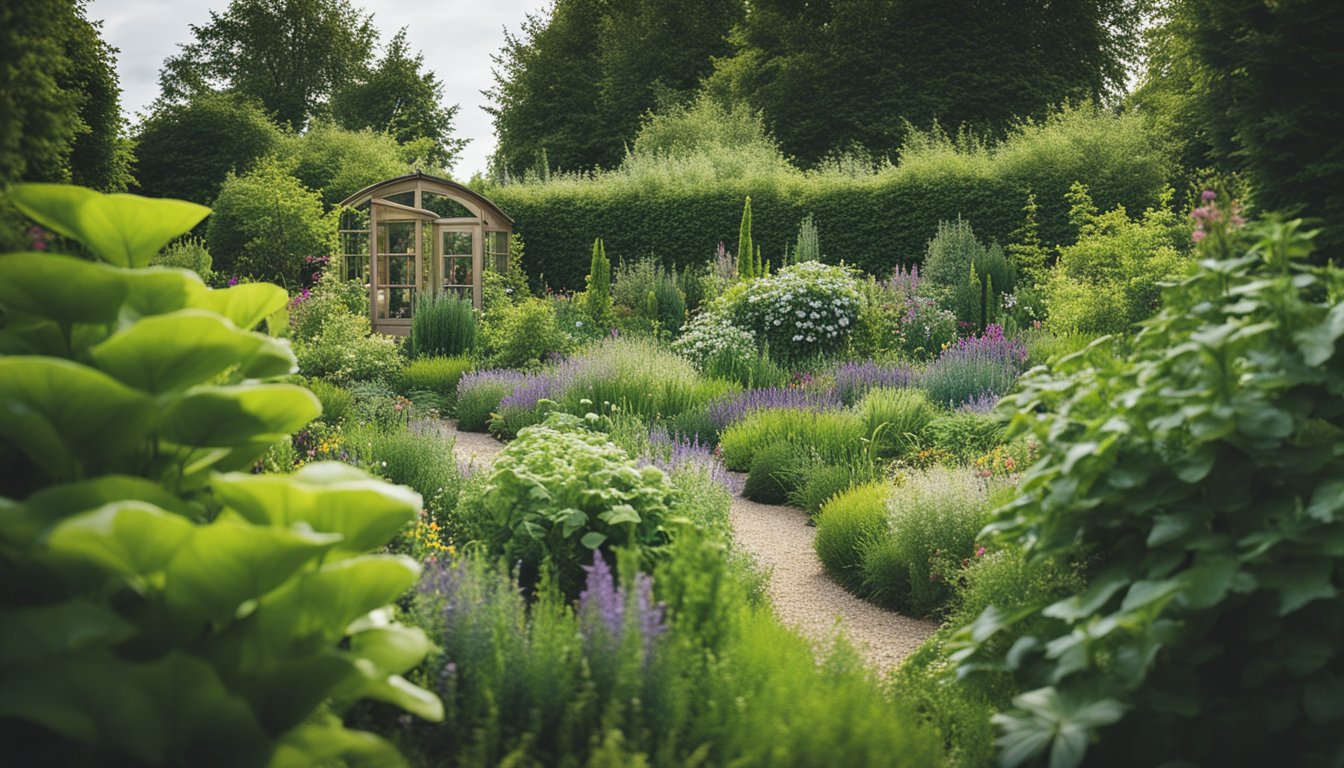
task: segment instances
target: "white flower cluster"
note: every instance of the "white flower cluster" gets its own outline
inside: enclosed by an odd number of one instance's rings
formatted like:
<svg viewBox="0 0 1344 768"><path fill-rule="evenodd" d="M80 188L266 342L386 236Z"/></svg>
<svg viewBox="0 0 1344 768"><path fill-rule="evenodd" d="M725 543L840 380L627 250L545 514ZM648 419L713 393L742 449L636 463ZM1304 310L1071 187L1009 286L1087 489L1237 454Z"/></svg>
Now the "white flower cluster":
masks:
<svg viewBox="0 0 1344 768"><path fill-rule="evenodd" d="M694 316L684 327L681 334L672 344L673 350L702 370L707 361L723 352L727 351L740 359L752 358L756 353L756 339L751 331L733 325L723 312L710 308Z"/></svg>
<svg viewBox="0 0 1344 768"><path fill-rule="evenodd" d="M844 341L852 330L860 305L860 296L857 283L847 267L805 262L784 268L774 275L751 282L737 297L730 311L737 324L751 329L769 342L772 352L792 358L805 357Z"/></svg>

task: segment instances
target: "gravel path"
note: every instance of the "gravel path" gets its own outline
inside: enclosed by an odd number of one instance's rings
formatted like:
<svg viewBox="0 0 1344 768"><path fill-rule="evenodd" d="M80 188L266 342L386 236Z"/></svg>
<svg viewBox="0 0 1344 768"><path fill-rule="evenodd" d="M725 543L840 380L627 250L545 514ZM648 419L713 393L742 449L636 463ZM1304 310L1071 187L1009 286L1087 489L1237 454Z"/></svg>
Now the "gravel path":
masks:
<svg viewBox="0 0 1344 768"><path fill-rule="evenodd" d="M770 574L767 591L778 617L822 648L827 646L842 632L875 670L884 675L896 667L937 629L937 624L891 612L856 598L826 576L812 546L816 529L809 526L806 512L791 507L760 504L735 495L729 514L736 544L752 555ZM446 437L455 438L455 455L460 462L487 466L505 446L487 434L457 431L455 421L444 421L438 429Z"/></svg>

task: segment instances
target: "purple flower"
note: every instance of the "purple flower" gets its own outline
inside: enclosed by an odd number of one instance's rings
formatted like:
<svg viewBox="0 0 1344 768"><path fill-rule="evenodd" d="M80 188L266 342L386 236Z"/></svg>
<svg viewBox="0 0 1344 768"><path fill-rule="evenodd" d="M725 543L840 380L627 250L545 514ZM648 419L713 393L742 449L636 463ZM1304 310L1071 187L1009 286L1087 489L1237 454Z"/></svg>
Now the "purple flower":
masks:
<svg viewBox="0 0 1344 768"><path fill-rule="evenodd" d="M897 266L886 283L886 289L909 296L915 295L922 281L918 264L914 264L907 270L900 265Z"/></svg>
<svg viewBox="0 0 1344 768"><path fill-rule="evenodd" d="M720 483L733 494L740 492L743 480L727 471L720 457L715 454L713 444L702 442L698 434L688 439L684 436L672 436L664 427L656 425L650 429L649 451L638 459L639 466L652 465L670 474L682 469L696 469L707 473L713 481Z"/></svg>
<svg viewBox="0 0 1344 768"><path fill-rule="evenodd" d="M1215 191L1205 189L1202 194L1202 200L1207 203L1213 201L1217 196Z"/></svg>
<svg viewBox="0 0 1344 768"><path fill-rule="evenodd" d="M617 586L615 577L599 550L593 550L593 566L583 566L587 574L585 589L579 596L578 611L581 631L591 653L609 654L612 647L619 645L627 628L627 611L633 611L632 624L639 633L646 664L654 648L655 642L666 630L666 606L654 603L652 590L653 580L648 574L636 573L634 580L634 595L628 595L623 587Z"/></svg>
<svg viewBox="0 0 1344 768"><path fill-rule="evenodd" d="M961 405L961 410L981 414L987 414L993 411L1001 397L991 390L987 390L972 397Z"/></svg>
<svg viewBox="0 0 1344 768"><path fill-rule="evenodd" d="M834 370L835 392L839 402L851 404L860 400L867 391L876 388L898 388L914 386L916 382L916 373L907 365L884 365L870 360L861 362L848 362L839 364Z"/></svg>
<svg viewBox="0 0 1344 768"><path fill-rule="evenodd" d="M768 409L790 408L822 411L839 409L842 403L833 390L811 390L803 388L762 388L727 396L711 402L708 408L710 421L720 430L756 411Z"/></svg>
<svg viewBox="0 0 1344 768"><path fill-rule="evenodd" d="M236 275L230 277L227 282L227 286L231 287L236 285L239 283L239 279Z"/></svg>

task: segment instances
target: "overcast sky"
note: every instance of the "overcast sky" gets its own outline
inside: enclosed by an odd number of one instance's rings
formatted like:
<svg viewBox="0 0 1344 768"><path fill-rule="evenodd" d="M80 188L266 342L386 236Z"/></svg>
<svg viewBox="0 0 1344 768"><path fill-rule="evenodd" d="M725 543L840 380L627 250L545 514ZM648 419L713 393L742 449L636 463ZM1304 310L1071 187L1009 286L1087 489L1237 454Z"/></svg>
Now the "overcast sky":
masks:
<svg viewBox="0 0 1344 768"><path fill-rule="evenodd" d="M426 2L379 0L354 0L354 4L373 14L384 42L405 25L411 46L424 52L426 66L438 74L446 103L461 105L454 124L457 136L471 140L453 172L461 180L484 169L486 158L495 148L491 119L481 108L487 101L479 92L493 85L490 56L502 48L504 27L517 32L527 12L540 10L548 0L433 0ZM210 9L223 11L229 0L91 0L88 13L91 19L104 21L103 38L119 50L117 67L122 87L122 108L133 121L158 95L158 73L165 58L175 53L179 44L190 40L189 24L205 24Z"/></svg>

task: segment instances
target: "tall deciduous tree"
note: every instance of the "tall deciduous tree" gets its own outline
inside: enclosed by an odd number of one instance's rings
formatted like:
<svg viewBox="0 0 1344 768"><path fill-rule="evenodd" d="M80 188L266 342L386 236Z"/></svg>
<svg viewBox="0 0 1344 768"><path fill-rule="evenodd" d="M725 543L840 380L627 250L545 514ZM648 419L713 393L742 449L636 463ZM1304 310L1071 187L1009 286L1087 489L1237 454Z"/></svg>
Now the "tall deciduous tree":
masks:
<svg viewBox="0 0 1344 768"><path fill-rule="evenodd" d="M338 86L358 77L366 65L378 37L370 16L361 12L347 0L232 0L224 13L211 11L208 24L190 26L195 41L181 46L181 53L166 60L160 79L164 100L177 103L209 89L228 89L257 100L281 124L300 130Z"/></svg>
<svg viewBox="0 0 1344 768"><path fill-rule="evenodd" d="M260 159L275 149L282 136L258 105L234 94L207 92L179 104L163 103L138 127L136 153L139 191L146 196L176 198L206 204L213 201L226 177L232 171L240 174L248 170Z"/></svg>
<svg viewBox="0 0 1344 768"><path fill-rule="evenodd" d="M535 167L543 149L549 168L568 170L615 166L637 133L644 113L664 102L684 100L712 70L712 57L730 54L728 35L733 25L743 17L743 0L623 0L557 0L548 13L529 15L518 34L507 34L504 50L494 58L496 86L485 93L496 102L491 109L499 142L495 165L514 174Z"/></svg>
<svg viewBox="0 0 1344 768"><path fill-rule="evenodd" d="M757 0L736 35L737 54L719 63L711 86L761 109L784 150L806 164L815 163L834 150L857 144L882 155L896 151L905 136L905 122L926 127L935 121L953 129L965 125L982 133L1001 134L1016 118L1039 117L1061 102L1112 98L1123 89L1128 63L1136 48L1137 0L962 0L836 0L801 3L791 0Z"/></svg>
<svg viewBox="0 0 1344 768"><path fill-rule="evenodd" d="M443 85L433 71L425 71L423 53L410 51L404 27L390 40L380 61L350 84L336 89L331 102L332 118L341 125L353 130L368 129L388 133L400 143L427 142L427 160L439 167L451 168L467 141L453 138L453 120L459 109L459 105L445 105L442 100Z"/></svg>

